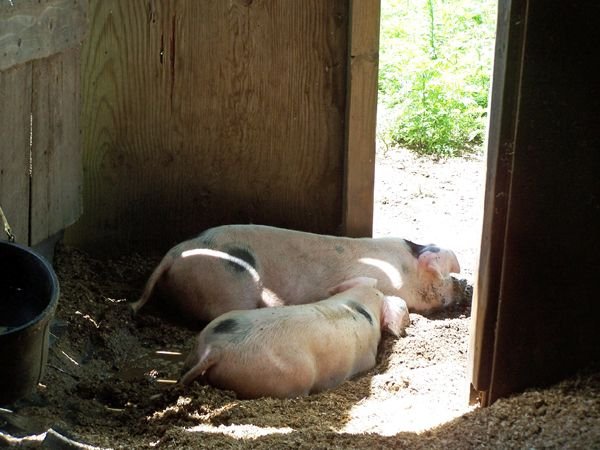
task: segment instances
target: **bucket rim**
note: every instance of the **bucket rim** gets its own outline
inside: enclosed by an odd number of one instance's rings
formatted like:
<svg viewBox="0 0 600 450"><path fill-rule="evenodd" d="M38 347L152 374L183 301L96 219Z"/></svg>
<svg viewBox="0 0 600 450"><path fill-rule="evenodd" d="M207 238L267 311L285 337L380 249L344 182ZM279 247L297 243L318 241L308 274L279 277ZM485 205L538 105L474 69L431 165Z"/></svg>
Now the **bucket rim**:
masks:
<svg viewBox="0 0 600 450"><path fill-rule="evenodd" d="M58 302L60 292L60 288L57 276L52 266L45 258L29 247L21 244L5 241L0 241L0 246L14 247L27 253L39 262L46 270L50 277L51 287L51 297L46 307L37 315L29 321L17 326L11 327L4 331L0 332L0 336L4 336L21 331L41 321L45 317L49 315L55 309Z"/></svg>

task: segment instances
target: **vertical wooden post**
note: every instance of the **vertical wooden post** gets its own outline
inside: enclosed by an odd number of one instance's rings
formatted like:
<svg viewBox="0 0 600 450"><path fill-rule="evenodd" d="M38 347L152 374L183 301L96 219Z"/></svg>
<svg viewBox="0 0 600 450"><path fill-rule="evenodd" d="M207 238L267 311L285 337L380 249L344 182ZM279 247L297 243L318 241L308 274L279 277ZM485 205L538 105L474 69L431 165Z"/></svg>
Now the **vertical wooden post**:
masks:
<svg viewBox="0 0 600 450"><path fill-rule="evenodd" d="M380 14L380 0L351 0L349 19L349 52L347 92L345 183L343 211L343 231L346 236L372 236L376 125Z"/></svg>
<svg viewBox="0 0 600 450"><path fill-rule="evenodd" d="M507 0L499 2L492 90L490 102L490 122L488 139L485 204L478 278L475 287L470 338L470 350L472 390L472 401L477 395L486 396L489 389L492 374L493 352L506 234L506 228L517 123L525 33L527 1L520 3L520 7L513 7L512 1ZM486 404L486 399L482 398L482 404Z"/></svg>

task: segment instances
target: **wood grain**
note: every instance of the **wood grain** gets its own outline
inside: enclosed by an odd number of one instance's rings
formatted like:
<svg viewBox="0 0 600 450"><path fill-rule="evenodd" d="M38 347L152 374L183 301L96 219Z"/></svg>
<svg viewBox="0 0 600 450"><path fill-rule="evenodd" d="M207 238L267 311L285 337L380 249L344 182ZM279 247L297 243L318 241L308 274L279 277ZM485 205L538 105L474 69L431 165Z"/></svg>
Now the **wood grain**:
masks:
<svg viewBox="0 0 600 450"><path fill-rule="evenodd" d="M32 70L30 65L22 65L0 73L0 203L15 236L16 242L27 245L29 241L29 193L30 139L30 121ZM6 240L7 237L0 223L0 240Z"/></svg>
<svg viewBox="0 0 600 450"><path fill-rule="evenodd" d="M81 213L82 170L80 134L80 101L79 48L74 48L48 58L33 62L32 133L31 234L30 245L34 245L74 223Z"/></svg>
<svg viewBox="0 0 600 450"><path fill-rule="evenodd" d="M376 126L378 65L379 52L380 0L351 0L350 12L349 74L348 72L346 147L344 200L343 210L344 220L344 234L355 237L372 237Z"/></svg>
<svg viewBox="0 0 600 450"><path fill-rule="evenodd" d="M90 248L105 244L164 247L216 224L241 222L262 223L335 234L341 230L345 139L348 2L323 2L319 0L300 0L292 2L252 1L134 1L98 0L90 2L90 34L82 53L83 74L84 214L81 221L67 233L67 240Z"/></svg>
<svg viewBox="0 0 600 450"><path fill-rule="evenodd" d="M600 269L600 238L596 230L600 229L600 152L600 132L598 126L600 90L596 73L590 69L590 61L597 57L597 43L600 39L596 18L600 12L600 5L593 2L557 3L551 8L539 2L506 1L500 5L509 9L510 25L507 33L506 62L504 79L494 76L494 81L505 82L500 111L492 110L494 127L490 128L490 167L496 173L489 174L484 220L484 236L477 303L475 349L480 354L475 369L480 371L475 380L476 389L487 389L483 397L484 405L528 388L547 386L600 362L597 319L600 314L600 305L596 294Z"/></svg>
<svg viewBox="0 0 600 450"><path fill-rule="evenodd" d="M14 2L4 1L0 2L0 71L36 59L41 59L60 52L66 49L79 46L85 34L87 27L86 16L87 0L15 0Z"/></svg>
<svg viewBox="0 0 600 450"><path fill-rule="evenodd" d="M513 167L501 290L490 397L492 401L531 386L542 386L556 382L600 360L597 319L600 314L600 306L596 293L600 268L600 235L595 231L600 229L600 151L600 131L597 124L600 113L600 85L589 63L597 57L600 34L596 19L600 13L600 4L594 2L558 3L552 8L538 2L528 2L528 15Z"/></svg>
<svg viewBox="0 0 600 450"><path fill-rule="evenodd" d="M478 272L478 281L475 285L472 330L470 338L471 382L474 389L487 395L491 382L495 336L506 234L506 229L516 135L523 59L523 42L525 37L526 13L526 5L522 4L518 7L513 7L512 2L506 1L500 4L497 25L497 34L494 64L493 83L490 102L490 123L488 141L485 201L481 248Z"/></svg>

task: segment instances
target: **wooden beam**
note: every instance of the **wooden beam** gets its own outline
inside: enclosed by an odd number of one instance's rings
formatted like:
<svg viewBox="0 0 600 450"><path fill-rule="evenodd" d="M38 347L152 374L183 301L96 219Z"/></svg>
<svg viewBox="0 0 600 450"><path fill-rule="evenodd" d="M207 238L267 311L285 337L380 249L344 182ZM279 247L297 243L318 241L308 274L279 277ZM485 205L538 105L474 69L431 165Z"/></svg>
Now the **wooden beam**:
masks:
<svg viewBox="0 0 600 450"><path fill-rule="evenodd" d="M351 0L349 20L349 54L347 91L345 180L343 214L343 231L345 235L357 237L372 236L375 153L379 44L380 18L380 0Z"/></svg>
<svg viewBox="0 0 600 450"><path fill-rule="evenodd" d="M86 12L87 8L87 0L15 0L14 2L6 1L0 2L0 71L28 61L47 57L69 48L79 46L85 35L87 28Z"/></svg>
<svg viewBox="0 0 600 450"><path fill-rule="evenodd" d="M527 2L519 2L518 7L510 0L499 2L493 80L490 103L490 122L488 138L487 157L486 186L481 248L477 280L475 287L470 338L471 381L473 389L484 395L489 389L492 371L493 354L506 231L506 227L518 114Z"/></svg>

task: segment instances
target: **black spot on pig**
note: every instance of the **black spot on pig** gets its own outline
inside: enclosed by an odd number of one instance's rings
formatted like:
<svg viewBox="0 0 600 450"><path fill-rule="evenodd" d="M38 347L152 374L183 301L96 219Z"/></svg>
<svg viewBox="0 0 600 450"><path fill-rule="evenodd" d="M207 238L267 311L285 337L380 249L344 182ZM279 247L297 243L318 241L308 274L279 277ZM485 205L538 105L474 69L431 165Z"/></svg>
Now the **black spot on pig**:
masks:
<svg viewBox="0 0 600 450"><path fill-rule="evenodd" d="M348 302L348 306L349 306L367 319L372 326L373 322L371 315L368 312L363 306L358 303L354 302L350 301L352 302Z"/></svg>
<svg viewBox="0 0 600 450"><path fill-rule="evenodd" d="M218 334L232 333L238 330L238 322L234 319L229 318L221 321L213 329L213 333Z"/></svg>
<svg viewBox="0 0 600 450"><path fill-rule="evenodd" d="M256 270L256 260L250 250L245 248L239 247L231 247L222 251L233 257L243 261ZM229 260L225 260L226 264L235 272L243 272L247 270L247 267L235 261Z"/></svg>
<svg viewBox="0 0 600 450"><path fill-rule="evenodd" d="M215 340L224 339L228 342L238 344L246 340L252 329L252 324L239 317L235 319L231 318L223 319L216 324L212 330L211 334L212 338L208 337L208 341Z"/></svg>
<svg viewBox="0 0 600 450"><path fill-rule="evenodd" d="M406 240L405 241L405 242L409 248L410 251L413 257L418 258L418 257L422 252L425 246L414 243L412 241Z"/></svg>
<svg viewBox="0 0 600 450"><path fill-rule="evenodd" d="M405 243L406 243L413 257L417 258L426 251L429 251L433 253L437 253L441 250L439 247L432 245L423 245L417 244L405 239Z"/></svg>
<svg viewBox="0 0 600 450"><path fill-rule="evenodd" d="M340 246L341 245L337 245L336 244L335 249L338 254L340 254L344 253L345 250L344 247Z"/></svg>

